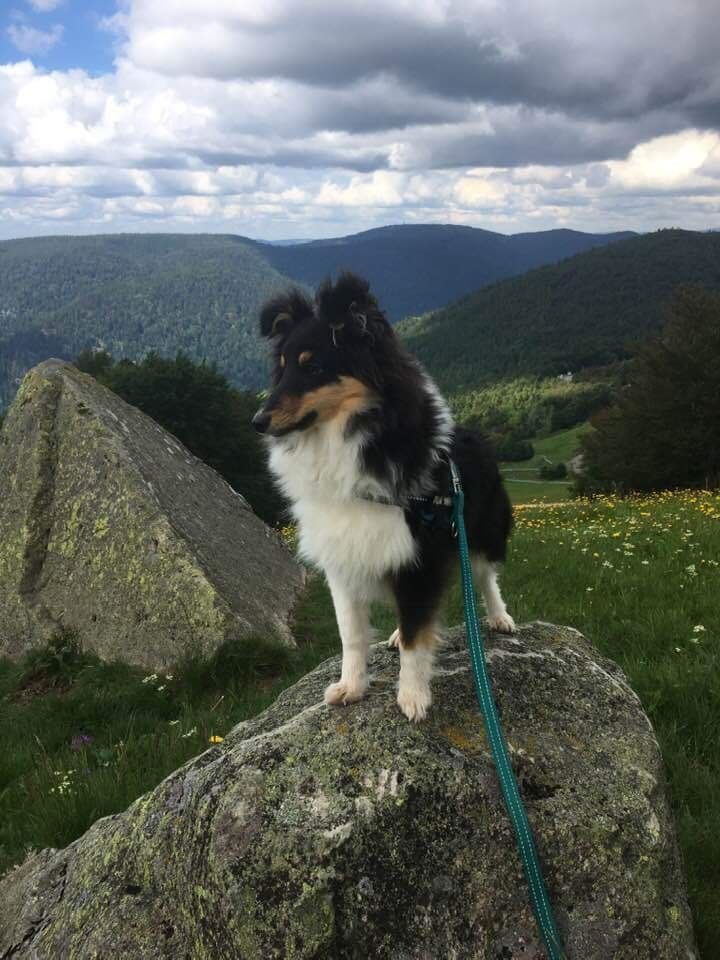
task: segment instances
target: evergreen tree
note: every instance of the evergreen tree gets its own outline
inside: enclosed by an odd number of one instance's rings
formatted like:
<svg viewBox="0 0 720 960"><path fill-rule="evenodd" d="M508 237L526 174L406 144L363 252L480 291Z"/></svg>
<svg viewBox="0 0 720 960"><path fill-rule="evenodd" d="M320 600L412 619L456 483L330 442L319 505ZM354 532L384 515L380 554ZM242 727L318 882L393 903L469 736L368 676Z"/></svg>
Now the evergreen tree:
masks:
<svg viewBox="0 0 720 960"><path fill-rule="evenodd" d="M615 404L593 420L595 430L583 439L584 473L577 484L582 493L614 489L622 492L632 490L643 491L688 486L717 486L720 481L720 296L698 288L685 288L679 292L671 308L670 319L660 336L647 342L640 350L630 372L627 385L621 390Z"/></svg>
<svg viewBox="0 0 720 960"><path fill-rule="evenodd" d="M97 350L85 349L79 354L74 362L78 369L89 374L98 380L102 380L104 374L108 372L113 365L114 361L110 353L104 350Z"/></svg>

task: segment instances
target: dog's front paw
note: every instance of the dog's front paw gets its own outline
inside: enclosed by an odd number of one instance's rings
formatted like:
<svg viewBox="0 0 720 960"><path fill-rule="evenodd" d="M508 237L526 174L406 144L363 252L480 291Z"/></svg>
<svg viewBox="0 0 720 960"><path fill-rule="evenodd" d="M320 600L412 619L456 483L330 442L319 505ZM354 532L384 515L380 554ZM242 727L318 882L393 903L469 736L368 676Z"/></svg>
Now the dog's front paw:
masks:
<svg viewBox="0 0 720 960"><path fill-rule="evenodd" d="M410 721L419 722L426 717L432 701L431 690L429 684L415 685L405 685L401 684L398 691L397 702L402 712Z"/></svg>
<svg viewBox="0 0 720 960"><path fill-rule="evenodd" d="M324 695L325 703L329 705L345 705L361 700L365 695L368 685L367 681L355 682L349 682L341 679L339 682L331 684L326 688Z"/></svg>
<svg viewBox="0 0 720 960"><path fill-rule="evenodd" d="M489 629L504 633L514 633L516 630L516 625L511 615L506 612L495 616L489 616L487 621Z"/></svg>
<svg viewBox="0 0 720 960"><path fill-rule="evenodd" d="M396 628L393 632L388 639L387 644L389 648L400 648L400 629Z"/></svg>

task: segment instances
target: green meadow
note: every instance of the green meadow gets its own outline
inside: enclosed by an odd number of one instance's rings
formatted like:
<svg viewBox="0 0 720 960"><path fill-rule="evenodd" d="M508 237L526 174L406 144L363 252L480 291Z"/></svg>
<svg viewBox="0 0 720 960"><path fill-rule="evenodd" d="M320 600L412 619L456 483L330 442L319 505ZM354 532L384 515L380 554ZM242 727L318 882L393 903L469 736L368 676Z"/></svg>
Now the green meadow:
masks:
<svg viewBox="0 0 720 960"><path fill-rule="evenodd" d="M538 439L533 439L534 456L529 460L516 463L505 462L501 464L501 471L511 500L516 504L522 504L530 501L551 503L567 499L570 492L570 483L566 480L544 480L539 473L541 467L546 464L568 463L578 451L579 439L590 427L585 423L566 430L556 432Z"/></svg>
<svg viewBox="0 0 720 960"><path fill-rule="evenodd" d="M691 491L620 500L609 498L525 503L516 509L516 526L503 582L507 601L517 620L541 619L573 625L586 634L604 654L620 662L654 724L664 757L687 875L698 940L704 960L715 958L720 940L720 559L720 495ZM0 663L0 870L20 861L31 848L66 845L99 817L120 810L241 720L264 708L286 687L339 648L331 603L321 579L314 579L296 618L297 651L266 640L221 649L210 661L189 657L166 675L148 675L127 666L103 663L81 650L70 636L16 664ZM461 620L460 597L454 589L447 600L447 622ZM377 611L377 628L384 634L394 625L389 611Z"/></svg>

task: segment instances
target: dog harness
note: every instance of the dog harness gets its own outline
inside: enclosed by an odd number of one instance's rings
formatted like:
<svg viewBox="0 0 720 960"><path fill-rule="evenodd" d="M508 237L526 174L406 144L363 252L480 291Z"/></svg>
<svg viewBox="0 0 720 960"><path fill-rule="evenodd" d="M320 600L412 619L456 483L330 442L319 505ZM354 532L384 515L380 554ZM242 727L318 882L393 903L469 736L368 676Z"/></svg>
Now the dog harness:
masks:
<svg viewBox="0 0 720 960"><path fill-rule="evenodd" d="M432 530L446 530L456 537L456 530L453 516L454 498L450 479L447 495L439 492L422 496L408 495L402 502L383 497L376 497L369 495L358 495L358 498L369 502L402 508L419 525ZM450 463L449 459L443 454L443 459L446 464Z"/></svg>
<svg viewBox="0 0 720 960"><path fill-rule="evenodd" d="M425 497L408 497L409 502L406 509L419 525L432 530L445 530L451 532L456 537L456 530L452 512L453 504L453 498L437 495Z"/></svg>
<svg viewBox="0 0 720 960"><path fill-rule="evenodd" d="M358 499L373 503L402 508L417 525L433 531L447 531L456 537L456 530L453 515L453 498L449 496L436 495L428 496L408 496L403 503L384 498L367 495L358 495Z"/></svg>

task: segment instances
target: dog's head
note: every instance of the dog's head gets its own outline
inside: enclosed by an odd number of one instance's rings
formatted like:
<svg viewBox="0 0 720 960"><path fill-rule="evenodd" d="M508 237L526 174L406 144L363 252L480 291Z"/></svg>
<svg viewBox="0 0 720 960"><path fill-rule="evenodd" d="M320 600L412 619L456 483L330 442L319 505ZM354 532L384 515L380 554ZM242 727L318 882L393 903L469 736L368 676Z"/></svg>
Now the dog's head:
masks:
<svg viewBox="0 0 720 960"><path fill-rule="evenodd" d="M260 334L271 342L273 354L272 384L267 401L254 416L253 423L259 432L278 438L332 420L344 423L352 416L370 408L376 403L379 383L378 351L394 334L364 279L349 273L342 273L335 283L327 281L318 288L314 303L297 290L270 300L261 311Z"/></svg>

